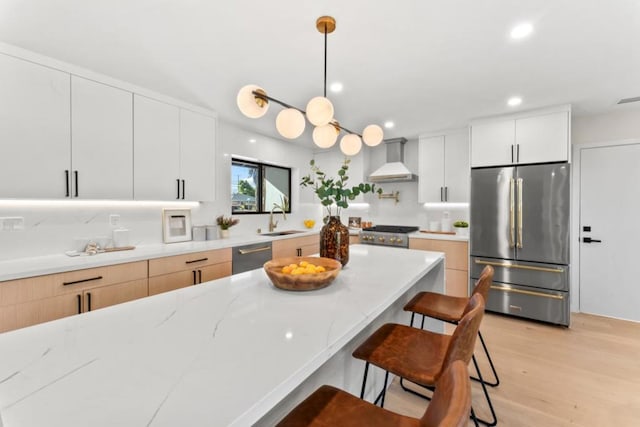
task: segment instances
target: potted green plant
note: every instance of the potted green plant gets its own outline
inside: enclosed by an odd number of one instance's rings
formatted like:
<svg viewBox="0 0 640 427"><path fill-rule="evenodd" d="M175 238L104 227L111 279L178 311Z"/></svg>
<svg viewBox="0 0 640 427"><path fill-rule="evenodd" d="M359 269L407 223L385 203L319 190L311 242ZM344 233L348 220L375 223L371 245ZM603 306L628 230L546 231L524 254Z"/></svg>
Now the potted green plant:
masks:
<svg viewBox="0 0 640 427"><path fill-rule="evenodd" d="M231 217L226 217L223 215L221 215L216 218L216 222L219 228L220 236L222 238L228 238L230 234L229 229L233 226L239 223L239 219L235 219Z"/></svg>
<svg viewBox="0 0 640 427"><path fill-rule="evenodd" d="M336 259L341 262L343 266L347 264L349 257L349 232L347 227L340 222L340 209L349 207L349 201L355 199L358 195L373 192L382 193L382 188L376 188L375 184L363 183L353 186L347 184L349 179L348 172L350 160L346 158L337 173L337 177L329 177L316 165L314 160L310 160L311 173L301 178L301 187L313 187L315 193L326 210L328 219L320 231L320 256Z"/></svg>
<svg viewBox="0 0 640 427"><path fill-rule="evenodd" d="M468 236L469 234L469 229L468 231L469 224L468 222L460 220L458 220L453 223L453 225L456 230L456 234L462 236Z"/></svg>

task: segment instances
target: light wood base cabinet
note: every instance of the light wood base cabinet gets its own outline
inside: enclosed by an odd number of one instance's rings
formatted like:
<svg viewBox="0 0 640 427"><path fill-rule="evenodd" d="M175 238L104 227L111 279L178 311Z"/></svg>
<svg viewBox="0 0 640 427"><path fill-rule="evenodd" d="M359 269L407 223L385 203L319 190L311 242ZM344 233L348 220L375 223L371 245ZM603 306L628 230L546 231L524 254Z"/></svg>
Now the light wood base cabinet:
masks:
<svg viewBox="0 0 640 427"><path fill-rule="evenodd" d="M350 245L354 244L358 244L360 243L360 239L359 235L350 235L349 240Z"/></svg>
<svg viewBox="0 0 640 427"><path fill-rule="evenodd" d="M278 258L302 256L307 256L319 253L319 235L312 235L303 237L278 240L272 241L272 258L274 259Z"/></svg>
<svg viewBox="0 0 640 427"><path fill-rule="evenodd" d="M148 296L147 273L147 261L136 262L35 277L3 282L0 283L0 331L7 331L73 315Z"/></svg>
<svg viewBox="0 0 640 427"><path fill-rule="evenodd" d="M149 260L149 296L177 289L232 275L231 248L207 251Z"/></svg>
<svg viewBox="0 0 640 427"><path fill-rule="evenodd" d="M447 295L463 297L468 296L468 242L431 239L409 239L409 248L421 250L443 252L445 253L445 263L446 267L445 274L446 281L445 286L445 292Z"/></svg>

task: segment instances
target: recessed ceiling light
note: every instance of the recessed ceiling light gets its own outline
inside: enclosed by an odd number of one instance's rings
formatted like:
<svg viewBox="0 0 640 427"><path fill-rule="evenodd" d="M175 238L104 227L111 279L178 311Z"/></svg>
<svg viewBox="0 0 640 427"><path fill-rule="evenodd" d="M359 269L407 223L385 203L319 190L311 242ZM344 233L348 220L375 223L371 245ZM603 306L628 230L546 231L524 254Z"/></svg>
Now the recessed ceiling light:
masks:
<svg viewBox="0 0 640 427"><path fill-rule="evenodd" d="M395 125L396 124L392 121L387 121L384 123L384 127L388 129L390 129L394 127Z"/></svg>
<svg viewBox="0 0 640 427"><path fill-rule="evenodd" d="M512 97L508 99L507 103L509 106L514 107L520 105L522 102L522 98L518 97Z"/></svg>
<svg viewBox="0 0 640 427"><path fill-rule="evenodd" d="M512 39L521 39L526 37L530 35L533 31L533 26L532 24L527 22L528 23L523 23L519 24L512 28L510 35Z"/></svg>
<svg viewBox="0 0 640 427"><path fill-rule="evenodd" d="M252 143L256 143L256 139L254 138L252 138L248 140L250 141L248 142Z"/></svg>
<svg viewBox="0 0 640 427"><path fill-rule="evenodd" d="M338 93L342 92L343 88L343 84L339 82L335 82L330 85L330 91L334 93Z"/></svg>

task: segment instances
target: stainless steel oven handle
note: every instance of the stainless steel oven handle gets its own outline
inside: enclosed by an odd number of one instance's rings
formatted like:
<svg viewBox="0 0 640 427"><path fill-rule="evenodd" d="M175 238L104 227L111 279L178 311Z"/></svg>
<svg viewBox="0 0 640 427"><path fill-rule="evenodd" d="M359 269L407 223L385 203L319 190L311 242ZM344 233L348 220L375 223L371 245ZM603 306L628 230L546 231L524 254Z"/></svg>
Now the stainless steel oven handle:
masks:
<svg viewBox="0 0 640 427"><path fill-rule="evenodd" d="M523 290L497 286L491 286L492 290L522 294L527 295L547 298L561 300L565 297L561 295L550 294L539 292Z"/></svg>
<svg viewBox="0 0 640 427"><path fill-rule="evenodd" d="M509 215L510 221L510 225L509 244L510 248L513 248L515 244L514 242L515 236L515 209L514 211L515 205L515 182L512 177L510 180L510 217Z"/></svg>
<svg viewBox="0 0 640 427"><path fill-rule="evenodd" d="M500 267L529 270L546 272L559 273L563 273L564 269L560 268L540 267L525 265L514 264L495 262L485 261L476 259L474 263L481 265L488 265Z"/></svg>
<svg viewBox="0 0 640 427"><path fill-rule="evenodd" d="M523 178L518 178L518 220L518 237L517 248L523 248Z"/></svg>

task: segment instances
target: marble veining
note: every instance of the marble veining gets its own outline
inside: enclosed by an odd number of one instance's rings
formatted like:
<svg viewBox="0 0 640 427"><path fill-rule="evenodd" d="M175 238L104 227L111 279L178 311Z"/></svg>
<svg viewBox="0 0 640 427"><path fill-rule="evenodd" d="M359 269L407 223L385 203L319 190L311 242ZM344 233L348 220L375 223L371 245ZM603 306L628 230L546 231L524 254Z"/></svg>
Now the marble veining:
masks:
<svg viewBox="0 0 640 427"><path fill-rule="evenodd" d="M331 286L311 292L289 292L275 288L261 269L23 329L0 334L0 355L0 415L3 427L46 426L169 426L182 425L247 426L255 423L304 381L424 276L437 266L442 269L443 254L439 253L360 245L351 247L350 262Z"/></svg>

